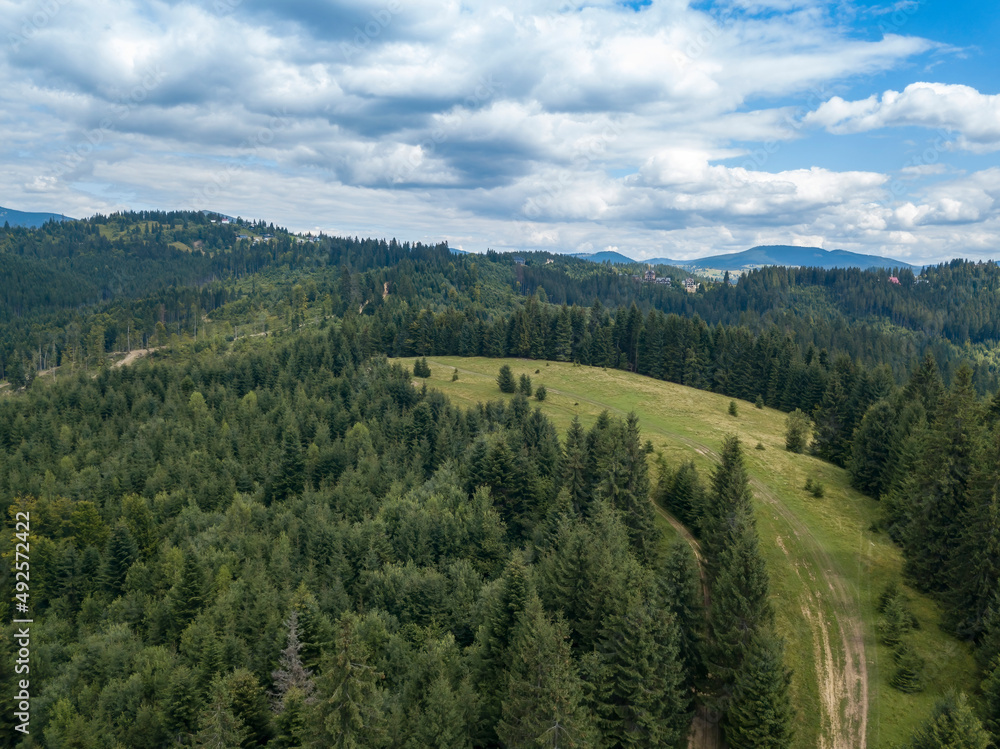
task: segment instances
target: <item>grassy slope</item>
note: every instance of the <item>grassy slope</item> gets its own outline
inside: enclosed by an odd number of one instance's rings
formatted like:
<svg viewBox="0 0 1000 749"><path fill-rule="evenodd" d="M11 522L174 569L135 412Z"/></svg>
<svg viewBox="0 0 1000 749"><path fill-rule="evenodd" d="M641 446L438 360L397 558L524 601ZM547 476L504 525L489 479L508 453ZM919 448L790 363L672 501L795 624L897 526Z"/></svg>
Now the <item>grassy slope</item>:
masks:
<svg viewBox="0 0 1000 749"><path fill-rule="evenodd" d="M736 433L744 443L757 501L758 526L772 581L772 593L780 628L788 642L786 661L793 670L793 696L798 715L797 747L889 747L907 740L943 690L951 686L971 691L973 663L967 647L943 634L937 626L941 613L934 602L910 590L909 596L922 628L913 635L913 643L926 660L927 692L906 696L887 685L893 668L891 652L876 642L874 604L886 582L901 575L901 553L885 536L868 530L877 513L877 503L849 488L846 471L808 456L790 454L783 449L785 414L740 401L738 418L727 415L729 398L619 371L510 359L515 375L530 374L534 385L545 384L550 395L540 406L562 431L576 415L587 427L604 408L616 413L638 412L644 435L675 464L693 458L706 479L724 434ZM430 360L432 376L428 384L445 392L456 404L469 405L501 396L494 379L502 360L476 358L440 357ZM825 484L826 496L817 500L801 488L808 476ZM459 380L451 381L453 367L459 367ZM760 441L765 450L753 449Z"/></svg>

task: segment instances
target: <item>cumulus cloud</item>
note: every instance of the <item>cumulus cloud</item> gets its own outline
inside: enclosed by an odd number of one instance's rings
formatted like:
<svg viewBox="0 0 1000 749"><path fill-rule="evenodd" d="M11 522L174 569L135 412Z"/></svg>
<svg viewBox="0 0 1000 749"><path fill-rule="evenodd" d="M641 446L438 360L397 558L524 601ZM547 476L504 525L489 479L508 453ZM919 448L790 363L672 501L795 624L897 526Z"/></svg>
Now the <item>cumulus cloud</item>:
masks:
<svg viewBox="0 0 1000 749"><path fill-rule="evenodd" d="M942 130L957 133L956 147L980 153L1000 150L1000 95L986 95L967 85L919 82L908 85L902 92L890 90L863 100L847 101L838 97L831 98L805 117L806 122L824 127L834 133L859 133L887 127L912 126Z"/></svg>
<svg viewBox="0 0 1000 749"><path fill-rule="evenodd" d="M975 226L977 244L997 234L994 178L986 172L957 176L941 194L914 177L945 177L944 168L898 170L910 189L896 193L878 171L837 170L803 159L777 158L781 145L810 137L817 125L845 135L900 123L950 129L963 148L990 150L1000 141L993 99L965 87L919 84L938 88L852 102L829 96L849 78L888 71L937 46L926 39L891 34L872 42L857 38L812 0L737 0L693 7L687 0L656 0L637 9L612 0L406 0L152 0L110 0L81 4L64 0L0 0L0 86L0 176L11 192L0 203L83 215L122 208L208 207L236 215L262 217L300 229L450 241L469 249L538 247L563 251L614 246L637 257L686 256L796 238L854 249L899 248L926 253L933 238L947 246Z"/></svg>

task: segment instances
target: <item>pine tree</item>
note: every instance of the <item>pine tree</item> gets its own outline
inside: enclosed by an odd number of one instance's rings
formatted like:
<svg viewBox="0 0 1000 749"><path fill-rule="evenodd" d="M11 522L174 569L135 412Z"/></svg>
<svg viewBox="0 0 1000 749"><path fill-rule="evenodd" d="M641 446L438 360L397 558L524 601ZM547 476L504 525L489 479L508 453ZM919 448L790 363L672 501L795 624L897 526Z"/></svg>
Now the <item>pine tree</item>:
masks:
<svg viewBox="0 0 1000 749"><path fill-rule="evenodd" d="M969 705L964 694L955 695L952 691L937 703L928 721L918 730L910 744L908 749L988 749L990 742L989 736Z"/></svg>
<svg viewBox="0 0 1000 749"><path fill-rule="evenodd" d="M877 621L877 626L880 642L889 647L896 647L902 639L912 628L911 616L900 594L887 600Z"/></svg>
<svg viewBox="0 0 1000 749"><path fill-rule="evenodd" d="M290 495L301 493L304 486L305 476L305 458L298 429L290 425L285 428L282 443L281 461L269 495L272 501L283 500Z"/></svg>
<svg viewBox="0 0 1000 749"><path fill-rule="evenodd" d="M724 718L724 729L727 742L732 749L784 749L792 744L794 723L790 695L791 671L784 666L784 646L781 639L763 630L752 638L747 653L735 675L732 697Z"/></svg>
<svg viewBox="0 0 1000 749"><path fill-rule="evenodd" d="M498 737L505 747L541 749L545 747L589 747L593 745L593 727L589 716L583 705L583 688L571 655L564 624L560 619L553 623L544 612L537 597L532 597L520 618L511 646L501 720L497 727Z"/></svg>
<svg viewBox="0 0 1000 749"><path fill-rule="evenodd" d="M512 372L509 366L505 364L500 367L497 379L497 383L501 392L506 393L512 393L516 392L517 386Z"/></svg>

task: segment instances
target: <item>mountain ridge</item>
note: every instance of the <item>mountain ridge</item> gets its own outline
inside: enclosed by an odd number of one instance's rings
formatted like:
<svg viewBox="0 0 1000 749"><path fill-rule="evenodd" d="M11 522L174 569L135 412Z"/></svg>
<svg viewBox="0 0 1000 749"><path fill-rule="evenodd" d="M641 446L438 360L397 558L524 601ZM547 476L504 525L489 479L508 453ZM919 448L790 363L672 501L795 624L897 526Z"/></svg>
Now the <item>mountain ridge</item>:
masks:
<svg viewBox="0 0 1000 749"><path fill-rule="evenodd" d="M841 250L825 250L821 248L783 245L761 245L740 252L715 255L689 260L677 260L663 257L643 260L635 260L615 251L605 251L591 254L575 253L570 256L590 261L632 264L667 265L689 268L701 268L721 270L747 270L755 267L771 265L830 268L856 267L861 269L878 268L903 268L918 271L921 266L915 266L896 259Z"/></svg>
<svg viewBox="0 0 1000 749"><path fill-rule="evenodd" d="M0 226L4 223L9 223L11 227L21 227L36 228L51 220L63 221L76 220L66 215L44 212L25 212L7 208L0 206Z"/></svg>

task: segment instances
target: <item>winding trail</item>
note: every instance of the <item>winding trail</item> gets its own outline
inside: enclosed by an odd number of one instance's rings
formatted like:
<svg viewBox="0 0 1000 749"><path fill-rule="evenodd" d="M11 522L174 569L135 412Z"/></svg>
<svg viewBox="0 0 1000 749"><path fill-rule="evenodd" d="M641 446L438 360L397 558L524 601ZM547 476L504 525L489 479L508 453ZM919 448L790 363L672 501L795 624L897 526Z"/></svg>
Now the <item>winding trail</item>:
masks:
<svg viewBox="0 0 1000 749"><path fill-rule="evenodd" d="M789 565L803 583L804 594L796 601L783 601L784 606L796 606L810 626L816 680L820 699L820 725L818 746L822 749L867 749L869 697L868 657L865 645L865 629L859 601L848 583L849 578L807 525L759 478L751 477L750 483L760 508L770 509L787 527L787 534L778 535L774 541L789 559ZM713 749L722 745L717 726L705 716L697 715L688 741L690 749ZM706 602L708 597L699 543L678 520L654 503L656 509L691 546L697 558ZM676 433L657 429L660 434L685 445L713 461L721 460L719 453L704 443ZM550 391L624 416L624 410L578 394L549 387ZM460 369L463 373L483 377L482 372ZM796 559L789 552L786 542L796 547Z"/></svg>

